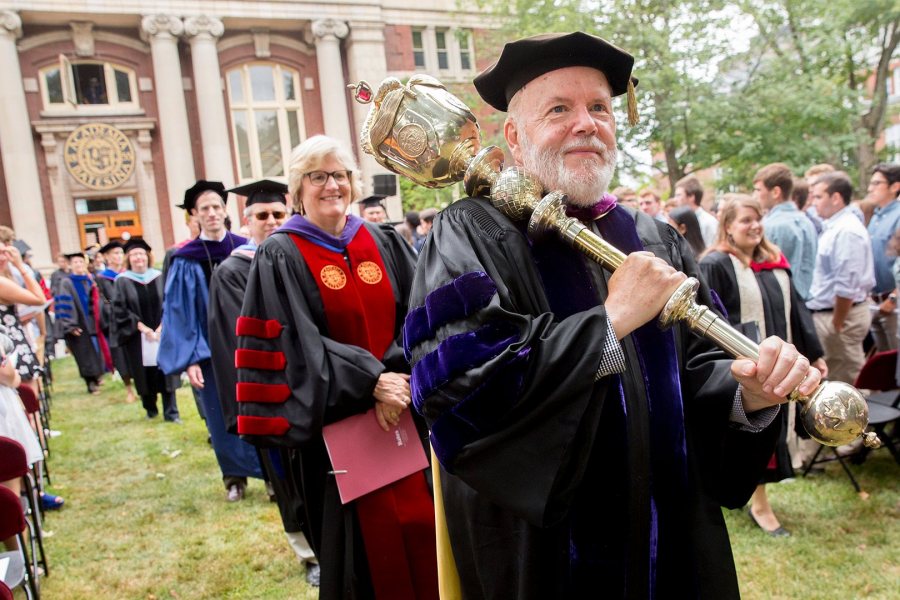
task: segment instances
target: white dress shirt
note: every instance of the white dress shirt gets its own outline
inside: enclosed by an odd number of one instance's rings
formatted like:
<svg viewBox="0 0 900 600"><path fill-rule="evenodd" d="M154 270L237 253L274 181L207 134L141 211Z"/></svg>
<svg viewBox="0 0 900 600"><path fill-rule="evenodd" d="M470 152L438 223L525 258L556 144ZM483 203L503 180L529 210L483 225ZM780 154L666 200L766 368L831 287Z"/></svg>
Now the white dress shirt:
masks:
<svg viewBox="0 0 900 600"><path fill-rule="evenodd" d="M865 300L875 283L873 254L869 234L865 227L853 213L850 207L846 207L823 222L823 232L819 238L814 272L807 306L812 310L830 309L834 307L836 297L850 299L855 304Z"/></svg>
<svg viewBox="0 0 900 600"><path fill-rule="evenodd" d="M695 211L699 224L704 243L707 248L715 244L718 233L718 220L711 214L702 208L698 207Z"/></svg>

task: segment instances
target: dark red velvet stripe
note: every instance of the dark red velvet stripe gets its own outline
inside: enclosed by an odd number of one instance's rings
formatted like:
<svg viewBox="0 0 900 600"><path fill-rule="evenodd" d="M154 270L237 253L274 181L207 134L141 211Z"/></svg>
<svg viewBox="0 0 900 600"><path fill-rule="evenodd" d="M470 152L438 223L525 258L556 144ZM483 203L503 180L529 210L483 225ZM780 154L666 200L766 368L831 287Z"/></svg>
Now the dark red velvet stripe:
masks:
<svg viewBox="0 0 900 600"><path fill-rule="evenodd" d="M291 391L289 386L285 384L265 384L238 382L236 388L236 398L237 402L276 403L283 403L290 397Z"/></svg>
<svg viewBox="0 0 900 600"><path fill-rule="evenodd" d="M253 337L265 339L273 339L278 337L283 328L279 321L272 319L266 320L242 316L238 318L236 325L236 335Z"/></svg>
<svg viewBox="0 0 900 600"><path fill-rule="evenodd" d="M263 435L282 436L291 428L286 418L280 417L265 417L245 416L239 415L237 418L237 433L243 435Z"/></svg>
<svg viewBox="0 0 900 600"><path fill-rule="evenodd" d="M261 351L245 349L237 349L235 352L235 368L247 368L272 371L283 370L286 365L286 360L284 354L280 352Z"/></svg>
<svg viewBox="0 0 900 600"><path fill-rule="evenodd" d="M396 301L386 268L374 239L365 227L361 227L345 249L347 259L343 254L331 251L292 233L291 238L301 253L316 281L325 310L328 327L328 337L336 341L362 347L381 360L395 338ZM335 277L326 284L323 273L331 273ZM348 259L353 268L348 266Z"/></svg>
<svg viewBox="0 0 900 600"><path fill-rule="evenodd" d="M381 600L439 600L434 517L434 507L423 473L418 472L355 500L376 599Z"/></svg>

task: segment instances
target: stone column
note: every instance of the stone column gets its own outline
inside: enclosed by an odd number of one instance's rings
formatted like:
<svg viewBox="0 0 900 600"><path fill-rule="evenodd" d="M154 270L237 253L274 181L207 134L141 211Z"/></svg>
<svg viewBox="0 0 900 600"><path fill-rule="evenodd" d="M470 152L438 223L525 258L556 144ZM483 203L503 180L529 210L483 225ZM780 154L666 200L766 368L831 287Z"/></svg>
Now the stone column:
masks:
<svg viewBox="0 0 900 600"><path fill-rule="evenodd" d="M347 45L348 70L350 81L354 83L364 79L375 87L387 77L387 69L384 44L384 24L380 22L360 22L352 21ZM389 173L369 155L359 151L358 156L363 176L364 195L372 192L372 177L377 173ZM351 101L354 132L358 134L367 116L370 106ZM390 212L389 217L394 220L400 220L403 216L399 208Z"/></svg>
<svg viewBox="0 0 900 600"><path fill-rule="evenodd" d="M185 33L189 40L191 48L194 86L197 102L204 162L205 179L222 181L227 189L234 186L234 168L232 158L228 122L227 124L216 40L224 34L224 26L221 20L207 16L187 17L184 22ZM241 221L236 202L229 202L227 206L236 230Z"/></svg>
<svg viewBox="0 0 900 600"><path fill-rule="evenodd" d="M28 242L34 253L34 264L39 268L49 267L53 265L34 144L15 40L21 36L21 18L13 11L0 11L0 108L0 147L13 227L20 238Z"/></svg>
<svg viewBox="0 0 900 600"><path fill-rule="evenodd" d="M343 66L340 50L340 40L348 35L349 29L346 23L332 19L325 19L312 22L312 30L315 37L319 85L326 134L345 143L349 146L352 142L347 104L347 92L343 75Z"/></svg>
<svg viewBox="0 0 900 600"><path fill-rule="evenodd" d="M191 142L178 48L178 38L185 29L180 18L166 15L144 16L141 23L142 37L150 42L153 64L154 78L166 177L168 198L163 200L169 207L172 217L173 233L176 241L186 239L190 232L184 222L183 210L174 206L181 203L185 189L191 187L196 180L191 149Z"/></svg>

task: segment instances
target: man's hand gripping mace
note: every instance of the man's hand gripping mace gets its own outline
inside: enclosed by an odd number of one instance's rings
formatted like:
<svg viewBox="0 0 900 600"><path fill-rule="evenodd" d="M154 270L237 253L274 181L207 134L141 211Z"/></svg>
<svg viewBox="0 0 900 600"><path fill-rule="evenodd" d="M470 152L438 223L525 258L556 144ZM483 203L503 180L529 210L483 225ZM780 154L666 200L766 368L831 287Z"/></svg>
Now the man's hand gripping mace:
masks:
<svg viewBox="0 0 900 600"><path fill-rule="evenodd" d="M565 195L557 191L544 196L541 182L518 167L503 168L504 154L497 146L481 148L477 123L471 111L436 79L423 75L415 75L405 85L390 77L379 86L377 93L364 81L354 85L356 101L373 104L361 133L362 148L384 167L426 187L441 187L463 180L467 194L472 197L487 196L495 207L514 221L528 221L528 236L537 239L552 232L596 262L614 272L627 256L578 221L565 215ZM809 398L794 392L787 398L801 403L801 421L812 438L825 445L838 446L862 437L866 446L877 447L880 443L876 435L864 431L868 423L868 405L861 393L845 382L823 382ZM735 358L759 359L759 346L733 328L707 307L697 304L695 296L700 283L695 278L687 278L668 301L658 319L660 326L667 327L684 320L693 332L710 340Z"/></svg>
<svg viewBox="0 0 900 600"><path fill-rule="evenodd" d="M862 435L864 445L873 449L882 445L875 433L865 431L868 421L868 407L865 397L854 387L842 382L822 382L809 398L794 390L787 399L801 403L800 419L805 429L816 441L829 446L837 446L849 443ZM747 358L755 362L759 360L759 345L735 329L708 307L695 302L700 281L690 276L676 290L668 300L658 318L659 325L665 329L683 320L694 333L710 340L734 358ZM577 219L566 216L564 208L565 196L559 192L551 192L537 203L528 222L528 235L533 239L539 239L551 232L558 234L564 241L611 271L615 271L626 260L626 255L601 238Z"/></svg>
<svg viewBox="0 0 900 600"><path fill-rule="evenodd" d="M553 233L592 260L613 272L625 261L626 255L592 231L576 218L568 217L565 212L566 195L556 190L541 198L542 188L537 180L516 166L502 170L502 155L497 147L487 147L468 162L464 179L467 193L472 196L489 194L493 205L513 220L528 220L528 235L534 241ZM813 439L827 446L841 446L861 437L867 447L878 447L881 443L875 433L865 431L868 421L868 407L865 397L854 387L842 382L822 382L809 398L794 390L787 399L801 403L800 419L804 427ZM665 329L683 320L695 334L710 340L734 358L747 358L755 362L759 360L759 345L735 329L708 307L695 302L700 281L690 276L675 290L658 317L658 324Z"/></svg>

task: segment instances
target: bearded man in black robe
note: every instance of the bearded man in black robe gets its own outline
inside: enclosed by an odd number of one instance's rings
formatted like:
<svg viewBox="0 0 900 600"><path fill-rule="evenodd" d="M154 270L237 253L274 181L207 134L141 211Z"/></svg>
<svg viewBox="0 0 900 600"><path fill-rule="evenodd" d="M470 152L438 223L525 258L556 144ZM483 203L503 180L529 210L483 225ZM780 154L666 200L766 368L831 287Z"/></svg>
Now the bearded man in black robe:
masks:
<svg viewBox="0 0 900 600"><path fill-rule="evenodd" d="M662 332L655 318L686 275L702 278L685 240L670 227L634 209L619 206L605 193L616 164L616 123L611 99L627 91L633 107L632 56L601 39L584 33L541 35L507 44L497 62L474 80L483 100L508 114L503 132L515 163L538 177L546 191L560 190L568 195L567 212L630 256L614 275L556 239L529 241L523 223L513 222L483 198L462 199L440 213L419 258L404 330L405 349L413 364L411 384L414 404L430 425L432 446L441 465L440 476L449 540L463 598L731 598L740 595L721 506L739 507L749 498L773 450L777 405L796 387L809 394L821 376L791 345L772 337L761 343L759 362L730 359L681 325ZM711 304L706 285L699 290L699 302Z"/></svg>

